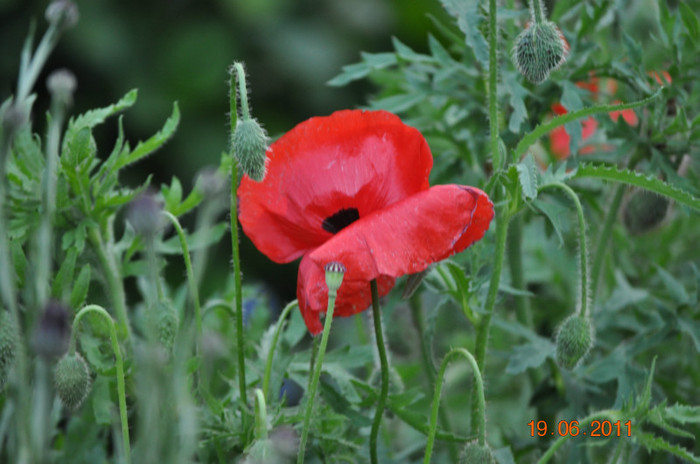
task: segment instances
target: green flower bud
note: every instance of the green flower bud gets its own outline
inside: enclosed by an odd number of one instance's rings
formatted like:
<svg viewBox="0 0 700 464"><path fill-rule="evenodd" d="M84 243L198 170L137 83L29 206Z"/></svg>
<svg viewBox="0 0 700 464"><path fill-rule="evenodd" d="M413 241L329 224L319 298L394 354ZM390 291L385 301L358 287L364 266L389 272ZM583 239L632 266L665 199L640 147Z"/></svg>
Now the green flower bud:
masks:
<svg viewBox="0 0 700 464"><path fill-rule="evenodd" d="M0 391L4 387L7 377L16 357L19 346L19 332L18 328L9 312L4 310L0 309Z"/></svg>
<svg viewBox="0 0 700 464"><path fill-rule="evenodd" d="M146 320L147 331L149 338L168 349L172 349L179 327L179 319L174 308L169 302L161 301L152 306L147 309Z"/></svg>
<svg viewBox="0 0 700 464"><path fill-rule="evenodd" d="M49 4L45 12L45 17L48 22L53 24L57 24L60 29L70 28L76 24L79 18L79 12L77 6L71 0L55 0Z"/></svg>
<svg viewBox="0 0 700 464"><path fill-rule="evenodd" d="M244 119L238 121L234 132L232 136L232 145L234 154L241 168L242 172L256 182L261 182L264 178L266 171L266 153L268 146L268 140L266 132L254 118Z"/></svg>
<svg viewBox="0 0 700 464"><path fill-rule="evenodd" d="M71 105L73 101L73 95L77 86L77 82L73 73L66 69L60 69L51 73L47 79L46 85L53 99L58 103L65 106Z"/></svg>
<svg viewBox="0 0 700 464"><path fill-rule="evenodd" d="M497 464L490 448L486 446L479 445L477 441L474 441L467 444L464 449L460 458L460 464Z"/></svg>
<svg viewBox="0 0 700 464"><path fill-rule="evenodd" d="M164 223L162 214L163 206L162 202L158 196L151 192L145 192L133 200L129 205L127 213L127 219L137 233L148 239L152 239L162 230Z"/></svg>
<svg viewBox="0 0 700 464"><path fill-rule="evenodd" d="M628 231L634 234L643 234L652 230L661 224L666 218L670 203L667 198L643 189L640 189L633 192L626 201L622 214L623 222Z"/></svg>
<svg viewBox="0 0 700 464"><path fill-rule="evenodd" d="M342 283L346 269L342 263L338 262L331 262L325 265L325 276L326 284L329 290L329 293L335 294L340 287Z"/></svg>
<svg viewBox="0 0 700 464"><path fill-rule="evenodd" d="M88 366L84 358L78 353L66 355L59 360L54 370L54 381L57 393L60 399L66 408L73 410L77 409L83 402L89 393L91 381Z"/></svg>
<svg viewBox="0 0 700 464"><path fill-rule="evenodd" d="M543 83L549 76L550 72L556 69L564 63L569 47L560 31L555 24L549 21L545 21L539 24L532 22L516 39L512 53L512 57L518 71L535 84Z"/></svg>
<svg viewBox="0 0 700 464"><path fill-rule="evenodd" d="M589 320L577 314L575 314L566 319L559 329L556 338L556 359L558 364L562 367L568 370L573 369L588 352L592 346L593 342L593 330Z"/></svg>
<svg viewBox="0 0 700 464"><path fill-rule="evenodd" d="M33 334L32 341L32 345L36 353L47 361L51 361L59 358L65 354L68 348L71 329L69 309L61 303L56 301L49 301L45 307L44 311L38 325Z"/></svg>

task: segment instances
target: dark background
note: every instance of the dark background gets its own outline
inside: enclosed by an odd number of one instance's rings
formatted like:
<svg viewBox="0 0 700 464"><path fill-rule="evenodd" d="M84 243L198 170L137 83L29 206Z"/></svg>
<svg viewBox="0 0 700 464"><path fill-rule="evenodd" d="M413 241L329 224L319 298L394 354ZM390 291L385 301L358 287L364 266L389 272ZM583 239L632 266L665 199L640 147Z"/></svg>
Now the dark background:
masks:
<svg viewBox="0 0 700 464"><path fill-rule="evenodd" d="M77 25L66 31L34 87L38 97L33 116L35 131L43 135L48 99L44 81L49 72L65 66L76 75L78 86L72 114L113 103L132 88L139 88L138 103L124 114L124 131L132 146L156 132L171 112L173 102L178 100L182 120L175 136L162 150L127 171L121 181L135 187L152 174L155 188L177 175L186 193L191 189L197 172L204 166L218 164L222 151L228 148L228 107L227 69L235 59L246 63L250 83L252 112L274 138L313 115L325 115L339 109L361 106L373 89L366 81L341 88L329 88L325 83L340 72L342 65L358 62L360 51L379 52L392 50L392 35L419 51L426 50L427 32L433 29L427 13L446 18L439 1L341 0L180 0L136 1L76 0L81 15ZM0 101L15 93L20 51L33 21L35 46L47 28L43 13L49 1L0 0ZM247 281L261 279L275 286L283 301L293 299L296 285L296 263L280 267L263 256L244 238L242 242L242 258ZM211 274L204 278L204 295L218 287L229 269L230 241L226 237L213 254L220 259L210 264ZM117 127L115 118L95 131L100 155L105 156L112 150ZM169 269L169 280L180 283L183 274L173 260ZM194 220L187 216L182 220L191 230Z"/></svg>

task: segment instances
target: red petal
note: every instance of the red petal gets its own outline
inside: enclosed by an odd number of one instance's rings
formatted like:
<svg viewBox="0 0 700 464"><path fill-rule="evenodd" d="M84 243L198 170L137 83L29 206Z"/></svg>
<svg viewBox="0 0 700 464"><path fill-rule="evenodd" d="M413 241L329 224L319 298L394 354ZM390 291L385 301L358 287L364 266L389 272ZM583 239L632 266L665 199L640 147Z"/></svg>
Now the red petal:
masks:
<svg viewBox="0 0 700 464"><path fill-rule="evenodd" d="M428 187L428 179L432 164L432 157L426 141L417 130L402 123L398 117L385 111L344 110L325 117L312 118L300 124L284 135L269 148L267 174L263 182L257 183L244 176L238 191L240 201L239 218L245 232L259 249L275 262L289 262L324 243L333 236L322 228L322 221L345 208L356 208L361 218Z"/></svg>
<svg viewBox="0 0 700 464"><path fill-rule="evenodd" d="M555 157L560 160L566 159L570 154L570 136L566 131L564 126L560 126L550 131L550 150ZM594 134L597 127L597 122L593 117L589 117L582 121L582 126L581 139L583 141L589 138ZM594 151L593 147L584 147L579 148L579 153L584 154Z"/></svg>
<svg viewBox="0 0 700 464"><path fill-rule="evenodd" d="M347 270L336 301L336 315L347 316L362 311L371 304L368 281L379 278L380 293L387 293L393 284L393 278L425 270L430 264L441 260L461 251L484 236L493 217L493 205L485 193L476 188L454 185L444 185L430 188L362 219L344 229L318 248L305 256L300 267L297 293L301 310L311 333L320 331L319 313L326 311L327 293L324 276L324 267L328 262L337 261L343 263Z"/></svg>
<svg viewBox="0 0 700 464"><path fill-rule="evenodd" d="M631 126L637 126L638 120L636 113L631 109L624 109L626 110L621 110L610 112L609 115L612 120L616 122L621 115L627 124ZM616 99L612 104L619 104L622 102Z"/></svg>

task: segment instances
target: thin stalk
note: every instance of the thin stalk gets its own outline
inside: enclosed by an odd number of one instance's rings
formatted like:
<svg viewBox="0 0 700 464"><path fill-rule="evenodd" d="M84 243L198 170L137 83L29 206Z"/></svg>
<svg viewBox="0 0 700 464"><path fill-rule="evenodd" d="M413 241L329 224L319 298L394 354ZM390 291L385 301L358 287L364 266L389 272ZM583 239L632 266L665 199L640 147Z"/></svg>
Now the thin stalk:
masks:
<svg viewBox="0 0 700 464"><path fill-rule="evenodd" d="M256 440L268 440L266 405L265 397L262 390L256 388L254 392L255 396L255 436Z"/></svg>
<svg viewBox="0 0 700 464"><path fill-rule="evenodd" d="M115 310L118 323L118 332L121 338L125 339L130 337L130 325L127 313L126 298L123 284L117 264L111 251L111 247L106 246L100 230L98 226L95 225L88 228L88 238L97 255L104 273L112 304Z"/></svg>
<svg viewBox="0 0 700 464"><path fill-rule="evenodd" d="M426 453L424 459L424 464L429 464L436 434L439 405L446 368L451 360L459 355L463 356L471 365L474 377L475 394L476 402L477 430L478 444L485 447L485 400L482 376L476 361L470 352L463 348L454 348L443 358L437 379L432 403L430 425L426 447Z"/></svg>
<svg viewBox="0 0 700 464"><path fill-rule="evenodd" d="M315 362L313 365L314 370L310 381L306 403L300 444L297 459L297 464L303 464L304 460L305 450L308 439L309 427L315 401L314 401L320 377L324 357L327 345L334 312L335 302L337 295L337 291L328 290L328 303L321 340Z"/></svg>
<svg viewBox="0 0 700 464"><path fill-rule="evenodd" d="M155 250L154 237L149 237L145 239L146 243L146 252L152 288L156 293L158 301L164 301L164 292L158 268L157 256ZM149 297L153 297L150 294Z"/></svg>
<svg viewBox="0 0 700 464"><path fill-rule="evenodd" d="M250 119L247 90L245 83L245 72L242 63L236 62L234 65L236 72L238 76L238 94L240 99L241 107L241 115L244 120ZM232 86L232 91L234 88Z"/></svg>
<svg viewBox="0 0 700 464"><path fill-rule="evenodd" d="M59 39L60 31L55 23L51 23L45 33L29 63L23 62L20 68L16 100L19 104L23 104L28 97L40 73L50 54L57 44Z"/></svg>
<svg viewBox="0 0 700 464"><path fill-rule="evenodd" d="M201 340L202 332L202 313L200 301L198 293L198 288L187 242L186 237L177 217L167 211L163 211L163 215L170 220L176 231L179 238L184 262L186 270L189 288L189 295L194 307L196 327L196 347L198 348Z"/></svg>
<svg viewBox="0 0 700 464"><path fill-rule="evenodd" d="M498 97L497 86L498 73L497 58L498 35L497 28L497 13L496 0L489 0L489 87L488 95L489 115L490 147L494 172L500 171L502 162L499 146L498 110L497 101Z"/></svg>
<svg viewBox="0 0 700 464"><path fill-rule="evenodd" d="M298 302L294 300L285 307L279 316L270 346L268 350L263 379L262 388L263 397L267 399L268 397L270 380L274 355L278 340L285 322L292 309L298 306Z"/></svg>
<svg viewBox="0 0 700 464"><path fill-rule="evenodd" d="M531 0L532 18L535 24L541 24L545 22L544 9L541 2L543 0Z"/></svg>
<svg viewBox="0 0 700 464"><path fill-rule="evenodd" d="M379 304L378 288L376 280L372 280L370 283L372 298L373 316L376 341L380 361L381 371L381 388L376 410L370 433L370 456L372 464L378 464L377 447L377 438L381 422L384 412L386 401L388 395L389 379L389 368L381 321L381 310Z"/></svg>
<svg viewBox="0 0 700 464"><path fill-rule="evenodd" d="M131 464L131 456L129 432L127 411L125 397L125 383L123 362L118 340L116 327L114 321L105 309L97 305L92 304L84 307L77 313L73 323L73 327L69 347L69 353L74 356L76 348L76 339L79 327L80 320L88 313L93 312L100 315L104 320L108 321L111 343L115 358L118 397L122 436L126 464Z"/></svg>
<svg viewBox="0 0 700 464"><path fill-rule="evenodd" d="M512 287L518 290L526 290L522 260L522 246L523 220L522 215L516 215L511 221L507 247L508 261L510 270ZM523 295L515 295L516 314L518 322L527 327L532 328L533 324L532 315L530 311L529 300L527 296Z"/></svg>
<svg viewBox="0 0 700 464"><path fill-rule="evenodd" d="M597 294L598 287L602 266L609 241L622 201L626 187L624 184L617 185L611 202L606 214L602 228L599 234L596 249L594 255L591 273L591 295L595 298Z"/></svg>
<svg viewBox="0 0 700 464"><path fill-rule="evenodd" d="M577 212L579 229L579 246L580 256L579 260L580 274L580 316L585 318L589 302L589 286L588 261L586 238L586 227L583 209L577 194L566 184L559 182L552 182L554 183L544 185L542 189L550 187L558 188L564 191L571 199L574 203Z"/></svg>

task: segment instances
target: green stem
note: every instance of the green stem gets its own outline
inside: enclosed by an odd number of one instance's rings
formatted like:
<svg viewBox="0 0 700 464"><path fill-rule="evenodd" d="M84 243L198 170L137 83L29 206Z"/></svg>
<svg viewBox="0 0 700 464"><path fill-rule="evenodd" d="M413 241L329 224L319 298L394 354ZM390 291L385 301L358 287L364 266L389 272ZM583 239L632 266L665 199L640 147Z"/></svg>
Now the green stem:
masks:
<svg viewBox="0 0 700 464"><path fill-rule="evenodd" d="M585 317L589 303L589 288L588 261L586 238L586 227L583 209L577 194L567 185L561 182L553 182L553 183L542 185L541 190L551 187L559 188L565 192L571 199L574 203L577 212L579 228L579 246L580 256L579 260L580 274L580 313L581 317Z"/></svg>
<svg viewBox="0 0 700 464"><path fill-rule="evenodd" d="M165 297L159 272L156 252L154 243L155 239L153 237L145 238L146 244L145 243L149 271L151 280L152 290L154 289L156 293L158 301L163 301ZM153 296L148 295L150 299Z"/></svg>
<svg viewBox="0 0 700 464"><path fill-rule="evenodd" d="M490 146L494 172L500 170L502 162L499 146L498 110L497 101L498 97L497 86L498 73L497 60L498 35L497 28L497 11L496 0L489 0L489 89L488 94L489 116Z"/></svg>
<svg viewBox="0 0 700 464"><path fill-rule="evenodd" d="M275 350L285 321L293 308L298 307L298 303L295 299L285 307L278 318L272 340L268 350L263 379L262 388L263 397L268 398L270 378L271 376L272 366Z"/></svg>
<svg viewBox="0 0 700 464"><path fill-rule="evenodd" d="M202 332L202 312L198 292L198 288L191 260L188 246L185 234L178 220L174 215L167 211L163 211L163 215L170 220L176 231L179 238L188 280L190 298L193 303L195 313L196 329L196 346L198 347L201 340Z"/></svg>
<svg viewBox="0 0 700 464"><path fill-rule="evenodd" d="M75 354L76 345L76 341L80 320L87 314L91 312L97 313L107 321L109 326L111 343L115 358L119 408L123 443L126 463L131 464L131 456L129 432L126 402L124 371L123 362L118 340L116 328L114 321L105 309L97 305L92 304L84 307L77 313L74 319L69 348L70 355Z"/></svg>
<svg viewBox="0 0 700 464"><path fill-rule="evenodd" d="M380 361L381 371L381 388L376 410L370 433L370 456L372 464L378 463L377 448L377 438L381 421L383 416L388 393L389 381L389 368L381 321L381 310L379 304L378 288L376 280L372 280L370 283L372 298L373 316L376 341Z"/></svg>
<svg viewBox="0 0 700 464"><path fill-rule="evenodd" d="M532 18L535 24L541 24L545 22L543 7L541 1L542 0L531 0Z"/></svg>
<svg viewBox="0 0 700 464"><path fill-rule="evenodd" d="M465 357L472 367L474 378L476 405L476 416L478 417L477 428L478 444L485 447L485 399L483 385L483 380L479 368L475 359L469 351L463 348L454 348L443 358L438 375L435 387L431 410L431 415L429 432L426 447L426 452L424 460L424 464L429 464L436 434L439 405L446 368L451 360L459 355Z"/></svg>
<svg viewBox="0 0 700 464"><path fill-rule="evenodd" d="M128 338L130 335L130 325L127 313L126 298L123 284L117 264L111 251L105 244L105 243L98 225L94 225L88 228L88 237L97 255L104 273L112 304L115 310L118 323L118 332L122 338Z"/></svg>
<svg viewBox="0 0 700 464"><path fill-rule="evenodd" d="M514 216L511 221L507 247L508 261L510 270L512 287L517 290L526 290L522 260L523 218L521 214ZM530 311L528 296L523 295L515 295L515 299L516 313L517 319L523 326L531 328L533 327L532 315Z"/></svg>
<svg viewBox="0 0 700 464"><path fill-rule="evenodd" d="M23 104L29 95L43 67L52 51L58 42L60 31L56 24L52 23L46 31L33 56L29 62L26 61L29 57L23 54L18 81L18 86L16 100L19 104ZM27 112L32 108L27 107ZM28 53L28 47L24 50Z"/></svg>
<svg viewBox="0 0 700 464"><path fill-rule="evenodd" d="M249 108L248 104L247 91L245 79L245 72L242 63L236 62L234 65L238 78L238 94L240 99L241 107L241 115L244 120L250 119Z"/></svg>
<svg viewBox="0 0 700 464"><path fill-rule="evenodd" d="M262 390L256 388L254 392L256 400L255 405L255 436L256 440L264 440L268 439L266 406L265 396Z"/></svg>
<svg viewBox="0 0 700 464"><path fill-rule="evenodd" d="M498 292L505 255L510 216L507 204L499 207L496 222L496 245L494 259L494 267L492 271L483 315L478 327L477 332L475 356L477 363L485 373L485 363L486 349L488 341L491 321L493 314ZM473 396L472 409L472 424L477 422L478 418L476 403L477 398ZM496 189L497 203L499 199L501 189Z"/></svg>
<svg viewBox="0 0 700 464"><path fill-rule="evenodd" d="M243 327L242 290L240 264L239 245L237 211L237 181L238 177L237 162L235 157L231 157L231 183L230 212L232 247L232 256L235 292L236 337L237 345L238 377L242 405L247 405L247 398L245 372L245 345ZM245 429L246 417L245 409L242 413L242 420Z"/></svg>
<svg viewBox="0 0 700 464"><path fill-rule="evenodd" d="M297 459L297 464L303 464L306 445L308 439L309 427L313 410L317 390L330 331L337 294L337 290L333 291L329 289L328 296L328 303L321 340L316 359L313 372L309 386L305 409L301 439Z"/></svg>
<svg viewBox="0 0 700 464"><path fill-rule="evenodd" d="M598 285L603 262L613 227L616 221L618 212L623 198L626 187L623 183L616 186L612 201L609 207L601 230L598 236L598 240L594 256L591 274L591 294L594 299L597 294Z"/></svg>

